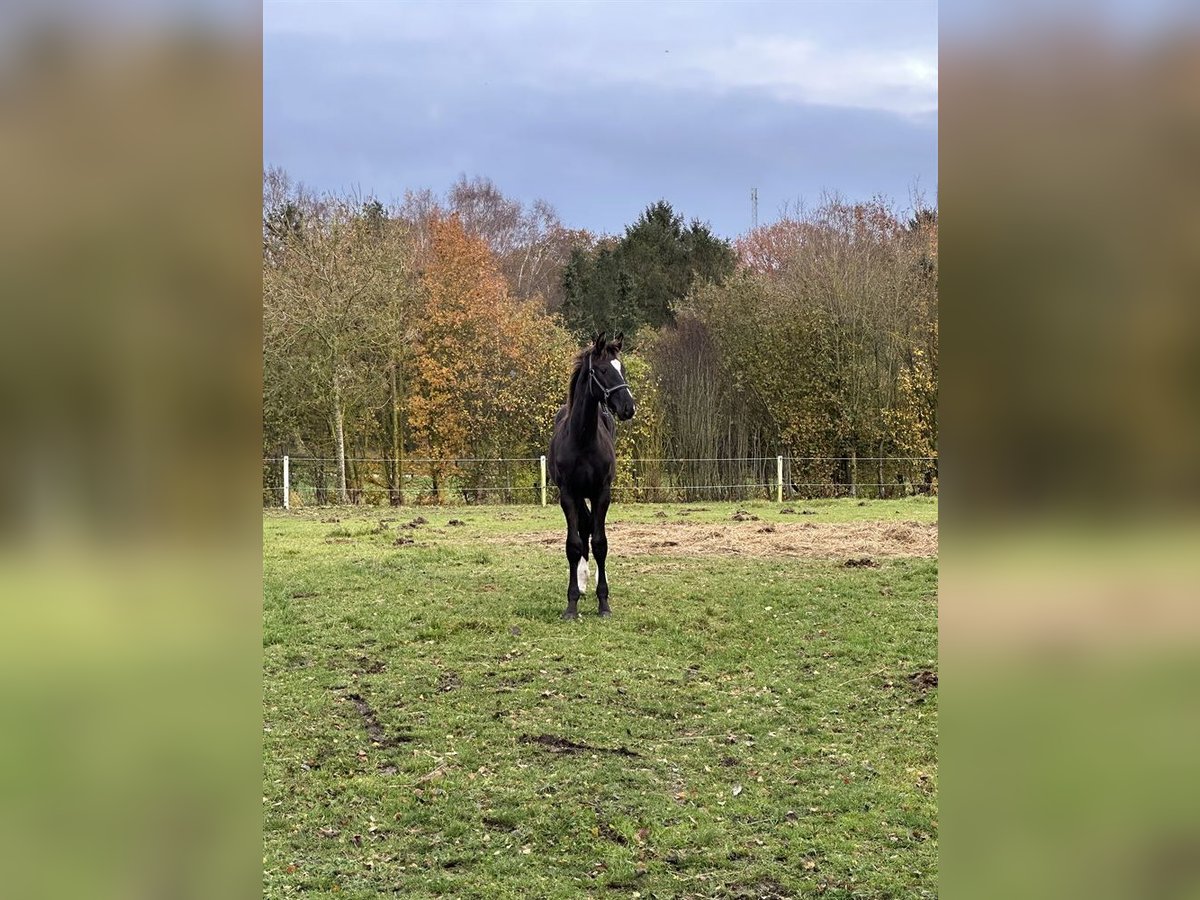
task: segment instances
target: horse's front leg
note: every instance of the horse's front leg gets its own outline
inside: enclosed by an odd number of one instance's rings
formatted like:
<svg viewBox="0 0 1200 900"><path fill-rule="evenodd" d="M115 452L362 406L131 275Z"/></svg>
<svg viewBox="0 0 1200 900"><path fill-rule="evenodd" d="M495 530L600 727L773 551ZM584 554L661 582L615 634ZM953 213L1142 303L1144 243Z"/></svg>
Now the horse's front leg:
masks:
<svg viewBox="0 0 1200 900"><path fill-rule="evenodd" d="M577 604L581 592L578 576L578 569L583 556L583 543L579 531L579 506L583 503L565 492L560 492L560 505L565 515L567 524L566 553L568 564L567 608L562 615L562 619L574 619L578 617Z"/></svg>
<svg viewBox="0 0 1200 900"><path fill-rule="evenodd" d="M605 529L606 514L611 501L611 490L606 488L598 499L593 502L592 513L592 526L591 545L598 567L596 592L599 606L599 615L605 617L611 615L608 599L609 591L606 575L607 539Z"/></svg>

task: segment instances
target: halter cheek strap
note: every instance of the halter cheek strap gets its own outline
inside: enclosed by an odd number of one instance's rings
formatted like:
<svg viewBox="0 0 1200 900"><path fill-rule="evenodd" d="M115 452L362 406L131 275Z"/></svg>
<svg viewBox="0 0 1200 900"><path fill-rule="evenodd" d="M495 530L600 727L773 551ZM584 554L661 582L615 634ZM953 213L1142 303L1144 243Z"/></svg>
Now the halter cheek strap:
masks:
<svg viewBox="0 0 1200 900"><path fill-rule="evenodd" d="M605 406L609 406L609 396L622 388L629 392L630 398L633 398L632 392L627 383L622 379L621 383L609 388L604 387L595 373L594 368L589 360L589 377L592 384L599 389L602 395L601 401Z"/></svg>

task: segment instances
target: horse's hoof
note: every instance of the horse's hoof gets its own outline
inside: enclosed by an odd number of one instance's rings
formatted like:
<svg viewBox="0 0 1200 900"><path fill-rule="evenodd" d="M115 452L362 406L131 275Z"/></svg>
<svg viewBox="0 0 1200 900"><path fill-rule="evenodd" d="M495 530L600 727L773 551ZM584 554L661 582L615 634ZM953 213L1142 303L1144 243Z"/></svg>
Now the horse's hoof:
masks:
<svg viewBox="0 0 1200 900"><path fill-rule="evenodd" d="M578 612L571 610L567 610L562 613L561 618L564 620L574 620L578 619Z"/></svg>
<svg viewBox="0 0 1200 900"><path fill-rule="evenodd" d="M604 618L611 617L612 614L610 609L604 608L606 609L600 609L598 613L599 616Z"/></svg>

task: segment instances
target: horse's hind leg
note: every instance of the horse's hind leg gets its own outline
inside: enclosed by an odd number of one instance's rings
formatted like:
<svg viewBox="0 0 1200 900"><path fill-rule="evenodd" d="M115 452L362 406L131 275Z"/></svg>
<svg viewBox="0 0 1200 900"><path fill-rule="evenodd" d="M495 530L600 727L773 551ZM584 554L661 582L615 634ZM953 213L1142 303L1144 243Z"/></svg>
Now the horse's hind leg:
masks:
<svg viewBox="0 0 1200 900"><path fill-rule="evenodd" d="M563 510L567 522L566 553L569 569L567 595L567 607L561 617L565 619L574 619L578 617L577 604L581 592L577 576L579 566L583 559L584 545L579 533L579 509L583 504L565 492L560 495L560 505Z"/></svg>
<svg viewBox="0 0 1200 900"><path fill-rule="evenodd" d="M582 545L582 556L577 568L577 580L580 593L586 593L590 572L588 567L589 551L589 544L591 539L593 516L584 500L580 500L577 509L579 521L578 531Z"/></svg>

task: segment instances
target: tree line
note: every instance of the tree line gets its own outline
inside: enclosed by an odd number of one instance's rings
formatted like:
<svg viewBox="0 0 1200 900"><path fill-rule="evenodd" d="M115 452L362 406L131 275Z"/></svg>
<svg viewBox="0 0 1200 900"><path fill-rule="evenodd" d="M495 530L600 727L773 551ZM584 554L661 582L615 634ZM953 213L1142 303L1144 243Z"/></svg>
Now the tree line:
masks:
<svg viewBox="0 0 1200 900"><path fill-rule="evenodd" d="M687 490L732 479L756 485L773 476L775 454L790 457L788 478L797 494L819 495L830 486L875 493L931 482L937 437L937 214L924 206L902 216L881 199L859 204L828 197L815 209L786 209L780 220L727 241L699 221L688 222L665 201L653 202L617 237L566 227L549 204L508 199L490 180L461 178L445 195L415 191L389 206L372 197L312 193L277 169L266 170L263 183L264 483L267 493L280 489L275 459L285 454L305 460L299 477L322 502L438 502L457 492L472 500L528 498L536 466L497 468L496 459L534 459L546 451L556 410L565 399L570 358L593 332L625 331L625 372L638 400L638 416L619 430L619 489L651 499L692 499ZM729 460L754 460L732 469Z"/></svg>

